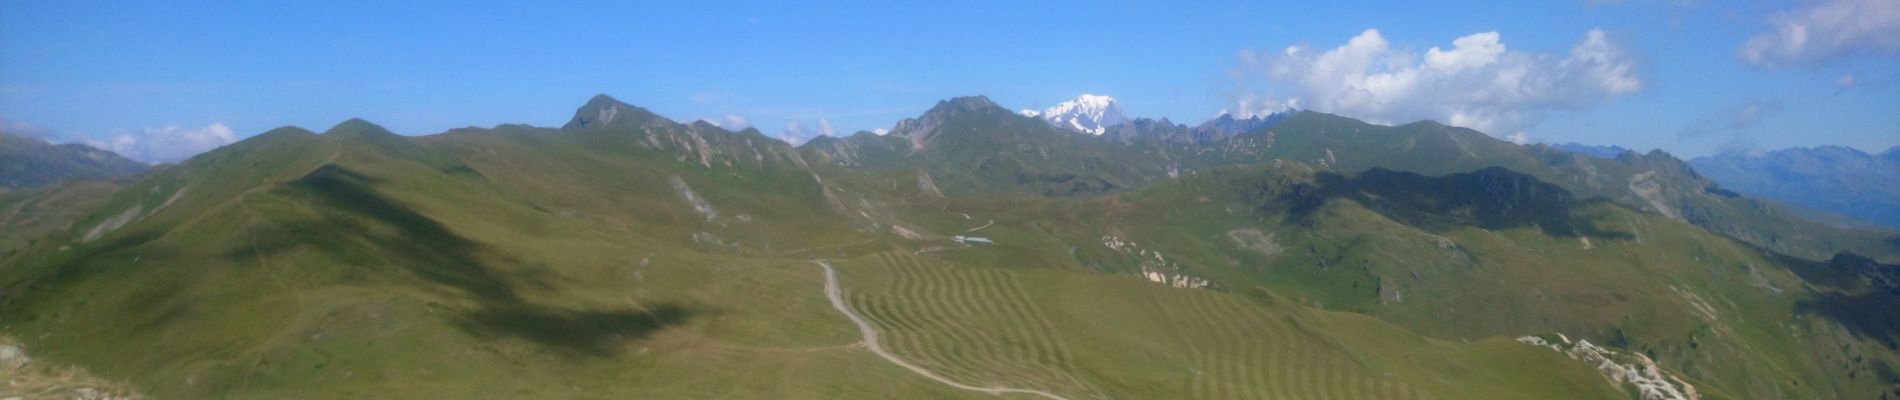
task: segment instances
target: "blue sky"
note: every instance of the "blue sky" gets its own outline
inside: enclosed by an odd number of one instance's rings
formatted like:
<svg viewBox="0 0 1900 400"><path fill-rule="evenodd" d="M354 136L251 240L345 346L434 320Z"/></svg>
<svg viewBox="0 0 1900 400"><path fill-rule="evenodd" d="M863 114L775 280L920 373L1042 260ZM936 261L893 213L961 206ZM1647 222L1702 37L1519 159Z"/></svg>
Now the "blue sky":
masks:
<svg viewBox="0 0 1900 400"><path fill-rule="evenodd" d="M287 2L103 4L0 1L0 127L53 140L91 143L149 161L168 161L286 124L318 130L357 116L410 136L508 122L558 127L593 94L604 93L675 119L742 120L770 135L810 136L827 124L838 135L890 126L951 96L983 94L1012 109L1043 108L1087 92L1115 96L1130 115L1194 124L1226 111L1267 111L1286 104L1390 123L1426 118L1469 125L1516 140L1620 145L1697 156L1723 150L1842 144L1873 151L1900 144L1900 7L1890 0L1724 1L1433 2L1144 4L943 2L655 4L591 3L477 5L484 2ZM1810 35L1794 41L1784 33L1798 28Z"/></svg>

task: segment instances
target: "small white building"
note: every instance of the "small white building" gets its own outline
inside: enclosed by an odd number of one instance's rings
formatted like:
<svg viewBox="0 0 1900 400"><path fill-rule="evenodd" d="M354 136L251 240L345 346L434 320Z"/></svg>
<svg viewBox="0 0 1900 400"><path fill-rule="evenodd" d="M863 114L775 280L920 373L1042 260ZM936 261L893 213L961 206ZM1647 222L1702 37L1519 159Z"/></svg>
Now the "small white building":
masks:
<svg viewBox="0 0 1900 400"><path fill-rule="evenodd" d="M991 239L983 237L967 236L958 235L953 237L953 240L963 243L980 244L995 244Z"/></svg>

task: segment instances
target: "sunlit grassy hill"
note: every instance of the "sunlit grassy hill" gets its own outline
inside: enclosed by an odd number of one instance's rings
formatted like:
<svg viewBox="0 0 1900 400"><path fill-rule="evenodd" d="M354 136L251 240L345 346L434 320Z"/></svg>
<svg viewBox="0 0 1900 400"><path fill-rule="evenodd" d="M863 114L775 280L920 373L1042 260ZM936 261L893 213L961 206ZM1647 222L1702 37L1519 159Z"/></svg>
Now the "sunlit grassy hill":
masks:
<svg viewBox="0 0 1900 400"><path fill-rule="evenodd" d="M946 101L891 134L817 140L798 149L749 129L735 132L704 123L682 124L601 95L560 129L509 125L406 138L359 119L319 132L281 127L127 183L102 200L22 225L48 226L0 260L0 328L44 362L74 365L157 398L996 398L1123 398L1613 398L1692 389L1705 398L1874 398L1895 391L1896 266L1860 256L1807 257L1727 236L1690 216L1651 208L1629 176L1685 174L1638 158L1599 165L1594 179L1521 147L1434 123L1380 128L1311 112L1199 149L1115 142L1055 130L975 97ZM75 187L4 198L0 204L26 211ZM828 268L836 268L839 303L826 298ZM1346 128L1387 137L1356 139ZM1447 151L1447 162L1416 158Z"/></svg>

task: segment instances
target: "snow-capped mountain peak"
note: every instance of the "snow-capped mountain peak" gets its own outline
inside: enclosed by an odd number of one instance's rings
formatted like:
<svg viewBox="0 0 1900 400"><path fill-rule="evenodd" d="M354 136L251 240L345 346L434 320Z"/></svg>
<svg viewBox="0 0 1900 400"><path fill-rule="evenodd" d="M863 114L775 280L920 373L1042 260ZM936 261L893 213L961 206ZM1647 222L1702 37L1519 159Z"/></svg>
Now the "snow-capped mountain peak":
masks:
<svg viewBox="0 0 1900 400"><path fill-rule="evenodd" d="M1043 118L1052 125L1095 135L1102 135L1107 128L1124 122L1127 118L1115 100L1109 96L1083 94L1076 99L1060 103L1043 111L1024 110L1020 113L1026 116Z"/></svg>

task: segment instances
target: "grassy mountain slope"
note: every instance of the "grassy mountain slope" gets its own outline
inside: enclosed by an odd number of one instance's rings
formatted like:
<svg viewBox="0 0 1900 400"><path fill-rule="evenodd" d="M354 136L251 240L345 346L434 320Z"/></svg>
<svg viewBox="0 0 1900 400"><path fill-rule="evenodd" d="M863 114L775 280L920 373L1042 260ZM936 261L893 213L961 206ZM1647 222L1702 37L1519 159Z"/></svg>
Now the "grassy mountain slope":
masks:
<svg viewBox="0 0 1900 400"><path fill-rule="evenodd" d="M0 193L0 230L8 233L0 239L0 260L7 254L28 247L42 236L59 229L70 229L72 221L111 199L113 193L122 187L123 183L114 181L91 180L58 183L45 187Z"/></svg>
<svg viewBox="0 0 1900 400"><path fill-rule="evenodd" d="M862 134L794 148L750 130L732 132L704 123L682 124L601 95L559 130L511 125L410 138L355 119L320 133L279 128L128 183L88 211L17 220L47 233L0 259L0 327L45 360L73 364L160 398L255 397L990 398L930 380L868 352L854 323L830 307L815 258L834 260L851 310L866 315L896 355L962 383L1041 389L1071 398L1603 398L1640 391L1594 369L1598 364L1511 339L1529 336L1586 340L1619 353L1617 364L1654 360L1661 373L1711 398L1872 398L1896 393L1900 266L1854 255L1793 255L1710 225L1784 220L1727 202L1679 162L1661 153L1606 160L1495 141L1478 133L1429 123L1381 127L1305 112L1270 128L1208 145L1115 142L1058 132L975 97L947 101L887 136ZM995 245L959 244L956 234L992 238ZM1767 241L1810 250L1848 245ZM18 211L34 203L6 199Z"/></svg>
<svg viewBox="0 0 1900 400"><path fill-rule="evenodd" d="M1891 393L1900 381L1895 374L1894 329L1880 317L1896 303L1892 266L1863 261L1814 262L1768 252L1667 217L1598 200L1579 199L1559 186L1501 168L1437 177L1374 169L1352 175L1289 161L1269 165L1206 170L1136 193L1077 205L1058 201L1038 206L980 201L950 202L943 211L975 215L979 222L942 218L919 229L950 230L996 220L980 231L1003 245L945 250L944 257L975 263L1021 263L1144 276L1159 283L1236 293L1271 292L1312 307L1366 314L1439 338L1463 340L1550 333L1561 334L1644 355L1717 398L1868 398Z"/></svg>
<svg viewBox="0 0 1900 400"><path fill-rule="evenodd" d="M1430 175L1459 173L1500 166L1556 184L1583 198L1599 197L1687 222L1776 251L1819 260L1841 251L1851 251L1892 261L1900 260L1900 248L1891 245L1894 233L1845 229L1811 221L1762 201L1736 196L1696 173L1687 163L1659 151L1643 154L1627 153L1615 159L1602 159L1540 145L1518 146L1469 129L1450 127L1430 121L1387 127L1322 113L1300 112L1266 129L1201 148L1173 148L1185 169L1262 163L1274 160L1295 160L1347 171L1381 168Z"/></svg>
<svg viewBox="0 0 1900 400"><path fill-rule="evenodd" d="M912 374L861 349L857 329L826 303L822 275L805 257L845 258L846 292L892 336L893 346L921 363L971 364L931 356L967 352L1019 374L999 379L1078 394L1210 398L1258 393L1327 398L1349 393L1428 397L1587 395L1617 390L1582 364L1533 346L1492 338L1469 344L1426 339L1388 323L1350 314L1312 310L1292 302L1168 287L1027 257L1007 262L950 251L917 253L946 244L941 236L898 233L902 225L932 230L951 213L924 205L942 199L908 191L881 192L867 180L835 183L813 172L792 148L756 134L674 123L618 102L597 98L564 130L507 126L408 139L356 119L319 133L284 127L206 154L131 184L76 221L0 262L0 327L45 359L78 365L159 398L393 397L412 398L526 397L799 398L979 397ZM949 324L984 306L1013 310L970 322L1008 325L1048 351L1047 339L1068 343L1075 363L1050 366L1018 345L955 329L905 330L926 320ZM941 280L915 281L877 260L894 254L941 269ZM1014 286L1013 302L987 295ZM1277 364L1289 360L1319 366L1306 370Z"/></svg>
<svg viewBox="0 0 1900 400"><path fill-rule="evenodd" d="M1034 387L1072 398L1599 398L1618 395L1591 370L1556 353L1503 339L1463 343L1420 339L1386 323L1352 314L1314 311L1256 292L1257 297L1157 285L1137 278L1053 270L1028 264L994 266L961 265L910 252L885 252L856 257L842 264L853 307L869 315L895 352L956 380L1014 387Z"/></svg>
<svg viewBox="0 0 1900 400"><path fill-rule="evenodd" d="M691 239L645 233L670 221L647 221L627 231L586 218L562 218L509 194L453 156L363 123L349 122L320 135L284 129L193 160L143 185L179 184L192 194L90 242L74 231L59 237L73 244L64 251L47 244L4 273L6 326L46 358L93 366L97 373L134 383L149 394L164 398L324 396L346 398L374 397L599 396L720 397L887 397L893 393L956 394L860 353L842 351L854 332L822 302L815 273L804 263L733 259L680 248ZM127 190L118 203L138 203L140 190ZM746 378L767 370L774 379ZM811 362L837 368L806 370Z"/></svg>
<svg viewBox="0 0 1900 400"><path fill-rule="evenodd" d="M1013 114L981 97L945 100L918 118L903 121L887 136L861 134L846 138L816 140L799 148L820 170L837 181L890 181L901 176L920 181L905 187L930 187L950 197L1057 197L1088 198L1135 191L1194 170L1294 160L1349 172L1377 168L1436 176L1501 167L1556 184L1582 198L1601 198L1683 221L1772 250L1821 261L1843 250L1900 263L1900 237L1891 232L1857 230L1816 222L1771 203L1735 195L1696 173L1689 165L1663 152L1627 153L1615 159L1603 159L1541 145L1523 146L1499 140L1476 131L1425 121L1398 126L1382 126L1317 112L1298 112L1262 129L1206 143L1162 140L1152 134L1131 140L1068 134L1036 119Z"/></svg>

